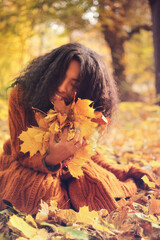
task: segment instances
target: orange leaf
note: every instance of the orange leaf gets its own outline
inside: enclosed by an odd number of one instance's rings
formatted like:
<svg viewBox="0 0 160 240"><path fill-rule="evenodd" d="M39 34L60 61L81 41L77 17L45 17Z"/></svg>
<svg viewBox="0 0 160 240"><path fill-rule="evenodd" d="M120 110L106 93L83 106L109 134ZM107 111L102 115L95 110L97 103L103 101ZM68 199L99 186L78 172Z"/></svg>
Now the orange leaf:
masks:
<svg viewBox="0 0 160 240"><path fill-rule="evenodd" d="M92 118L91 122L92 121L98 123L100 125L108 125L109 123L109 119L107 119L102 113L101 117L99 114L97 118Z"/></svg>

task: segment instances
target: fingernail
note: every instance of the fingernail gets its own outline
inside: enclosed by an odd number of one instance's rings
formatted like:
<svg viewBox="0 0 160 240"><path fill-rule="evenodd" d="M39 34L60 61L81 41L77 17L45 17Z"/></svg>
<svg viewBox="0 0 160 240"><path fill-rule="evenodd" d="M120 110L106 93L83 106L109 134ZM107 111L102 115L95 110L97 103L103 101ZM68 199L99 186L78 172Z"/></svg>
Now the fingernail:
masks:
<svg viewBox="0 0 160 240"><path fill-rule="evenodd" d="M81 129L79 126L78 130L80 131Z"/></svg>

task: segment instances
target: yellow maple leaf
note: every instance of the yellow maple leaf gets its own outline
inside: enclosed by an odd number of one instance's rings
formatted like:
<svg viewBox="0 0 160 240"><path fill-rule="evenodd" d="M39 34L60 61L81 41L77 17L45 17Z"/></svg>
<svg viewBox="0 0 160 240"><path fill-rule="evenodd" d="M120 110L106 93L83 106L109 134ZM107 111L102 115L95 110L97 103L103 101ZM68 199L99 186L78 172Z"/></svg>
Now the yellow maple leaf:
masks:
<svg viewBox="0 0 160 240"><path fill-rule="evenodd" d="M94 150L92 149L91 144L86 146L85 146L81 148L74 154L73 158L72 158L69 160L67 162L68 169L72 176L76 178L78 178L83 175L83 171L82 168L85 164L85 162L89 159L90 159L91 156L95 154Z"/></svg>
<svg viewBox="0 0 160 240"><path fill-rule="evenodd" d="M80 222L88 224L92 224L95 220L96 219L98 218L98 212L94 211L89 211L89 210L88 206L84 206L83 208L82 206L77 214L77 221L75 222Z"/></svg>
<svg viewBox="0 0 160 240"><path fill-rule="evenodd" d="M23 131L19 136L20 140L24 141L23 142L21 145L21 151L24 153L30 152L30 156L32 156L37 153L37 152L41 147L42 143L37 142L37 144L34 138L34 135L32 133L35 131L31 128L28 128L28 131Z"/></svg>
<svg viewBox="0 0 160 240"><path fill-rule="evenodd" d="M92 130L89 131L90 133L88 134L86 134L88 139L89 139L89 144L80 148L74 155L73 158L69 159L69 161L67 161L67 164L69 171L73 177L78 178L78 177L83 175L83 171L82 168L85 164L86 160L91 158L91 156L95 154L95 150L94 149L96 145L96 141L94 136L93 133L95 134L95 127L92 132ZM80 138L86 135L81 135L84 134L87 130L85 127L88 125L84 124L84 129L84 131L82 127L82 134L80 134ZM93 122L93 125L89 125L91 126L95 126ZM91 134L91 137L90 135Z"/></svg>
<svg viewBox="0 0 160 240"><path fill-rule="evenodd" d="M77 130L80 126L80 138L82 137L86 137L84 138L89 139L96 130L97 125L98 127L97 123L93 122L89 119L82 116L78 117L76 117L75 126L75 127Z"/></svg>
<svg viewBox="0 0 160 240"><path fill-rule="evenodd" d="M73 224L79 222L83 223L84 224L91 224L95 222L98 217L99 217L98 212L94 211L89 211L89 210L88 206L84 206L79 209L79 212L77 212L71 209L56 209L56 211L54 211L58 217L60 217L67 220L67 225Z"/></svg>
<svg viewBox="0 0 160 240"><path fill-rule="evenodd" d="M75 105L74 110L76 114L84 116L91 118L94 118L95 116L94 110L95 111L92 107L89 106L94 102L87 99L78 99L78 100Z"/></svg>
<svg viewBox="0 0 160 240"><path fill-rule="evenodd" d="M84 158L83 160L82 160L78 158L74 157L73 159L69 160L68 165L67 163L68 169L70 173L73 177L78 178L78 177L83 175L82 167L85 162Z"/></svg>
<svg viewBox="0 0 160 240"><path fill-rule="evenodd" d="M20 140L24 141L23 142L21 145L21 150L23 153L30 152L30 156L32 156L38 152L36 151L40 151L42 155L45 153L43 146L43 138L46 133L45 131L37 127L31 127L33 128L28 128L28 130L27 131L23 131L19 136Z"/></svg>
<svg viewBox="0 0 160 240"><path fill-rule="evenodd" d="M35 141L39 143L42 143L44 132L40 131L38 132L34 135L34 137ZM33 132L33 131L32 130L32 132Z"/></svg>

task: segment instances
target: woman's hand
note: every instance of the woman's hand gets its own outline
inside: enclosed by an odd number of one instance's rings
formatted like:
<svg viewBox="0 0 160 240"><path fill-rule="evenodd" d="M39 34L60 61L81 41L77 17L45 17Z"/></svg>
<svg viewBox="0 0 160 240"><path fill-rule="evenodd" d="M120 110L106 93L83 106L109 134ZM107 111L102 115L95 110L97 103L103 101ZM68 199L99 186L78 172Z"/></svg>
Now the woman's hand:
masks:
<svg viewBox="0 0 160 240"><path fill-rule="evenodd" d="M45 160L46 164L51 165L56 165L64 160L65 160L71 156L78 150L83 146L86 145L86 141L83 138L79 140L80 132L80 130L77 130L75 136L72 140L68 141L67 140L68 132L68 128L65 128L62 134L61 140L57 143L55 140L55 135L53 134L51 135L49 143L49 153L46 158Z"/></svg>

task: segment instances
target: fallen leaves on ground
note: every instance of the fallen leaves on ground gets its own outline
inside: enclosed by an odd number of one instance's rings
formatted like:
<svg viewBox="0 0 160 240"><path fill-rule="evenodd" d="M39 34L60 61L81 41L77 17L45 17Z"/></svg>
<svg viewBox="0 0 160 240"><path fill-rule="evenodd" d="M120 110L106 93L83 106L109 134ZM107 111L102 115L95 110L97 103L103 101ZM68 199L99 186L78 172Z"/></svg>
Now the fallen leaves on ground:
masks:
<svg viewBox="0 0 160 240"><path fill-rule="evenodd" d="M62 210L58 209L55 202L52 202L51 206L45 205L44 209L44 220L32 219L31 217L11 209L7 209L0 212L0 239L5 240L17 239L22 240L26 240L26 236L19 230L15 228L11 228L7 223L11 215L22 218L28 225L36 229L36 234L32 239L36 240L55 239L63 240L68 239L75 239L112 240L160 240L160 215L159 211L160 207L160 193L159 189L154 188L154 185L150 185L151 182L146 177L142 180L150 187L145 190L139 190L132 198L127 200L123 199L119 200L119 208L115 211L109 213L105 210L101 210L95 218L93 217L91 222L85 224L85 213L84 216L84 222L77 221L77 213L72 210ZM112 164L116 163L120 164L133 164L146 170L153 173L160 185L160 107L150 105L143 103L130 103L121 103L120 108L119 117L111 125L107 132L103 134L100 140L103 145L99 145L99 149L108 160ZM63 124L63 119L61 119L61 124ZM54 113L52 112L52 117L54 117ZM88 211L86 211L86 215L88 215Z"/></svg>
<svg viewBox="0 0 160 240"><path fill-rule="evenodd" d="M95 211L89 211L88 207L86 206L80 208L79 213L71 209L58 209L56 201L51 201L51 204L49 205L42 201L41 204L41 208L34 218L30 215L27 215L17 211L13 208L9 208L1 212L0 213L0 239L13 239L24 240L28 239L33 240L38 240L61 239L59 240L71 239L75 240L78 239L85 240L90 239L127 240L132 240L141 239L156 240L160 239L160 213L156 211L159 209L159 199L155 199L155 195L157 195L156 190L150 189L149 191L141 190L131 199L126 200L122 199L119 202L119 208L109 214L107 210L103 209L97 212ZM126 202L125 206L121 204L122 200ZM6 216L6 220L4 220Z"/></svg>

